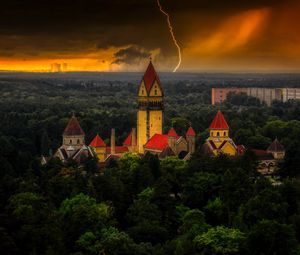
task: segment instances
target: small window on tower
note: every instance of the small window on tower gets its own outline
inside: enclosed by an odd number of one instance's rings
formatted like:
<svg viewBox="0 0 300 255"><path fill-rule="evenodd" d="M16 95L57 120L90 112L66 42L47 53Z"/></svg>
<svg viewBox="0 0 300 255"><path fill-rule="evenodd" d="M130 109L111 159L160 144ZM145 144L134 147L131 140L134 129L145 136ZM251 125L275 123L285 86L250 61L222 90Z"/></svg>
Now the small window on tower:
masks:
<svg viewBox="0 0 300 255"><path fill-rule="evenodd" d="M72 144L72 140L71 139L69 143Z"/></svg>
<svg viewBox="0 0 300 255"><path fill-rule="evenodd" d="M144 90L142 90L141 94L142 92L142 96L144 94Z"/></svg>
<svg viewBox="0 0 300 255"><path fill-rule="evenodd" d="M155 95L157 95L157 90L155 88Z"/></svg>
<svg viewBox="0 0 300 255"><path fill-rule="evenodd" d="M226 136L226 132L224 132L224 136Z"/></svg>

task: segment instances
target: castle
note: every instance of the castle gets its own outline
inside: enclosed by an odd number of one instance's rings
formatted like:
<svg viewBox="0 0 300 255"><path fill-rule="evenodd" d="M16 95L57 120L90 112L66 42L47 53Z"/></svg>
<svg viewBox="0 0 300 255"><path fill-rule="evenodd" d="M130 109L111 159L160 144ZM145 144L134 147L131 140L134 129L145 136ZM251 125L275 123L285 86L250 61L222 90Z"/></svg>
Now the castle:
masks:
<svg viewBox="0 0 300 255"><path fill-rule="evenodd" d="M233 140L229 136L229 126L221 111L218 111L210 126L210 135L202 147L202 151L207 154L212 156L216 156L221 153L222 153L232 156L244 155L246 148L242 145L236 145ZM282 144L276 138L269 146L266 150L262 150L254 149L250 150L257 156L258 164L257 171L265 175L272 174L276 168L279 162L284 158L285 154L285 150Z"/></svg>
<svg viewBox="0 0 300 255"><path fill-rule="evenodd" d="M63 133L63 141L62 145L56 152L54 156L65 162L71 159L79 163L83 162L87 157L97 157L100 164L106 165L112 159L117 159L126 153L130 152L142 155L146 153L151 153L156 155L161 159L170 156L176 156L181 159L188 160L195 151L196 134L191 125L184 136L179 136L174 128L171 128L167 134L163 134L164 102L164 92L161 83L152 63L151 59L138 88L138 99L137 126L133 128L121 145L116 145L116 136L114 127L111 131L110 145L106 144L98 133L87 147L85 143L85 134L80 125L75 115L71 117ZM222 153L232 156L244 155L246 148L242 145L236 145L229 135L229 126L221 111L218 111L213 120L209 128L209 136L202 147L203 152L211 156L216 156ZM284 158L285 151L283 147L276 138L267 150L252 150L257 157L259 162L258 171L264 174L271 174L274 170L278 162Z"/></svg>
<svg viewBox="0 0 300 255"><path fill-rule="evenodd" d="M139 85L138 93L137 127L133 128L121 145L117 147L116 143L115 128L111 129L110 147L106 144L98 133L87 147L85 143L85 134L76 118L73 114L63 133L63 141L62 145L57 151L54 156L65 162L72 159L80 163L88 157L97 157L100 163L107 163L113 158L119 158L125 153L130 152L142 155L148 152L156 155L160 158L164 158L168 156L177 156L182 159L187 160L195 150L195 140L196 134L191 125L184 136L179 136L172 127L167 134L163 134L164 102L164 93L159 78L150 59L149 64Z"/></svg>

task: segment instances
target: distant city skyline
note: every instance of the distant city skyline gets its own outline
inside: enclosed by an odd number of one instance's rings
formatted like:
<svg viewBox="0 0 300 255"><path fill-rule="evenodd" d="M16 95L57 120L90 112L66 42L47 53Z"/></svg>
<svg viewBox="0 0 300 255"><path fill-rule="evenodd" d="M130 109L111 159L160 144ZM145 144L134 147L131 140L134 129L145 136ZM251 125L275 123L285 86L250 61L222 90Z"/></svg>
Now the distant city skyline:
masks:
<svg viewBox="0 0 300 255"><path fill-rule="evenodd" d="M0 17L0 70L29 71L49 71L49 66L54 63L68 63L68 71L143 71L151 55L159 71L172 71L178 62L178 53L171 36L165 15L159 11L156 0L143 0L113 1L79 0L74 3L68 0L40 1L27 0L27 1L10 0L1 4ZM298 17L300 10L300 2L295 0L265 0L241 1L227 0L206 1L192 0L185 1L173 0L160 0L163 9L169 13L176 38L181 49L182 61L178 71L183 72L219 71L224 72L298 72L300 68L300 22Z"/></svg>

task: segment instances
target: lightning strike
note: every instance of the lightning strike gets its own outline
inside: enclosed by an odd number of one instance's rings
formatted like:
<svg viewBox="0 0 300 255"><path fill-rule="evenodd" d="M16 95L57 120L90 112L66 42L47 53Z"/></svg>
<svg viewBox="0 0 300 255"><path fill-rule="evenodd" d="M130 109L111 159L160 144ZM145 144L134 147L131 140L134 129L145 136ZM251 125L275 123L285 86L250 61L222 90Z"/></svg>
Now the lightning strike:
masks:
<svg viewBox="0 0 300 255"><path fill-rule="evenodd" d="M171 23L169 14L163 9L160 3L160 0L157 0L157 4L159 8L160 12L161 12L167 17L167 21L170 33L172 37L174 43L177 48L178 52L178 58L179 58L177 66L174 68L173 72L176 72L179 67L180 67L181 63L181 49L178 43L174 34L173 28Z"/></svg>

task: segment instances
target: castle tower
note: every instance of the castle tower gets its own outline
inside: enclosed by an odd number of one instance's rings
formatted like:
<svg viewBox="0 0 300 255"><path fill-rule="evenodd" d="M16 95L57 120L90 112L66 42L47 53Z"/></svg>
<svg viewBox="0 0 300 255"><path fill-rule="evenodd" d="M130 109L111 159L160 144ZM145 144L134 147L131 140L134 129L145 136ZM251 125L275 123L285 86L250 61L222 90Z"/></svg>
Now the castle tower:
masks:
<svg viewBox="0 0 300 255"><path fill-rule="evenodd" d="M157 74L150 59L148 67L144 75L139 87L138 92L138 102L137 125L137 147L138 153L144 153L144 146L151 137L155 134L162 134L163 122L163 91Z"/></svg>
<svg viewBox="0 0 300 255"><path fill-rule="evenodd" d="M195 138L196 134L193 128L190 126L186 133L186 138L188 146L188 152L192 153L191 154L195 152Z"/></svg>
<svg viewBox="0 0 300 255"><path fill-rule="evenodd" d="M217 148L221 145L224 141L229 139L229 126L226 121L223 115L220 110L219 110L216 115L210 126L210 137L209 139L213 141L215 144Z"/></svg>
<svg viewBox="0 0 300 255"><path fill-rule="evenodd" d="M80 125L74 114L69 121L63 133L63 147L67 152L70 155L74 152L79 149L84 145L85 145L85 134Z"/></svg>
<svg viewBox="0 0 300 255"><path fill-rule="evenodd" d="M178 135L175 130L174 128L171 128L168 133L167 135L168 137L168 144L169 146L175 154L177 154L176 143L178 136Z"/></svg>

